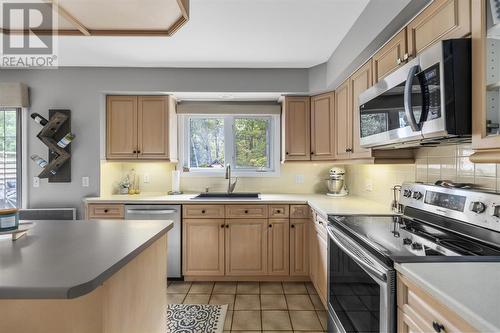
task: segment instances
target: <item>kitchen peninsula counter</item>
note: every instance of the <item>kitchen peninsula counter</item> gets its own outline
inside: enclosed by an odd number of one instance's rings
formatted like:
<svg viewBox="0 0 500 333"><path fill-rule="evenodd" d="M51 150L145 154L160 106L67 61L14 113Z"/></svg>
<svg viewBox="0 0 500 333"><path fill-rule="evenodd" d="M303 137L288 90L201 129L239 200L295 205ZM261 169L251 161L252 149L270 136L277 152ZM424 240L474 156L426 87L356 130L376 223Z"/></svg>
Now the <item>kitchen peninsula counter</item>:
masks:
<svg viewBox="0 0 500 333"><path fill-rule="evenodd" d="M27 235L15 241L0 238L0 310L2 317L0 324L0 332L99 332L109 331L132 332L138 328L146 328L152 332L160 332L164 327L164 311L152 311L152 305L164 308L166 304L166 273L167 233L173 226L172 221L137 221L107 220L103 221L37 221Z"/></svg>

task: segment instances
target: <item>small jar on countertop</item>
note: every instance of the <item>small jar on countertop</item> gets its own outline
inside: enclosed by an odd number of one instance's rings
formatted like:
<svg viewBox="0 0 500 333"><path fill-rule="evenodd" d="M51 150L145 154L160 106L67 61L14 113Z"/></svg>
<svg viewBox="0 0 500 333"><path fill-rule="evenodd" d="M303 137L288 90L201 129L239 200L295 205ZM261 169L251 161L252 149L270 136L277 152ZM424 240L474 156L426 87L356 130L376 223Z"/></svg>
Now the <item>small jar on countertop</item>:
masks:
<svg viewBox="0 0 500 333"><path fill-rule="evenodd" d="M0 209L0 232L3 231L15 230L17 229L19 224L19 220L18 209L16 208L3 208L5 209Z"/></svg>

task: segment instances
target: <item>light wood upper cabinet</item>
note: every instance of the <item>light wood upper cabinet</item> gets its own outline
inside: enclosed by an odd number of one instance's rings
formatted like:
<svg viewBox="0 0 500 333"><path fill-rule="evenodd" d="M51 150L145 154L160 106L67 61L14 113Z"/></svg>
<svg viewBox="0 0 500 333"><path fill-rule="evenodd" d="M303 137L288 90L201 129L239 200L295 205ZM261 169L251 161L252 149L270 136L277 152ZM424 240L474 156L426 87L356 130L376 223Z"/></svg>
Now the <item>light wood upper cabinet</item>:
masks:
<svg viewBox="0 0 500 333"><path fill-rule="evenodd" d="M107 136L106 155L107 159L119 159L168 160L172 161L176 160L176 134L175 105L173 98L168 96L107 96Z"/></svg>
<svg viewBox="0 0 500 333"><path fill-rule="evenodd" d="M346 159L350 158L350 153L352 149L352 101L350 89L350 83L349 79L336 89L335 114L335 124L336 144L335 155L336 159Z"/></svg>
<svg viewBox="0 0 500 333"><path fill-rule="evenodd" d="M225 247L226 259L225 263L226 267L226 275L231 276L259 276L267 274L268 226L267 219L235 219L231 220L226 220L225 237L226 242Z"/></svg>
<svg viewBox="0 0 500 333"><path fill-rule="evenodd" d="M412 21L407 25L408 54L413 57L428 47L440 40L463 37L469 35L471 31L471 1L467 0L434 0L429 6Z"/></svg>
<svg viewBox="0 0 500 333"><path fill-rule="evenodd" d="M308 276L309 272L309 265L308 232L310 221L309 219L290 219L290 276Z"/></svg>
<svg viewBox="0 0 500 333"><path fill-rule="evenodd" d="M268 275L288 276L290 272L289 270L290 258L289 253L290 249L289 240L290 235L289 228L289 219L269 219L268 240Z"/></svg>
<svg viewBox="0 0 500 333"><path fill-rule="evenodd" d="M302 97L288 96L284 98L282 116L282 131L283 135L282 142L283 145L282 150L283 155L282 158L283 161L303 161L310 160L310 108L310 97Z"/></svg>
<svg viewBox="0 0 500 333"><path fill-rule="evenodd" d="M405 28L396 35L376 53L373 57L373 61L374 81L377 82L403 64L408 57L407 51L406 30Z"/></svg>
<svg viewBox="0 0 500 333"><path fill-rule="evenodd" d="M168 159L169 155L168 146L169 137L168 136L169 121L168 112L168 98L161 96L142 96L138 98L138 157L142 159Z"/></svg>
<svg viewBox="0 0 500 333"><path fill-rule="evenodd" d="M311 97L311 160L331 160L335 158L335 92L330 92L324 94Z"/></svg>
<svg viewBox="0 0 500 333"><path fill-rule="evenodd" d="M423 290L415 283L399 273L397 279L397 295L398 317L398 332L413 332L417 333L432 332L438 332L433 326L439 326L441 332L452 333L459 333L463 332L472 333L479 331L474 328L461 317L436 299L430 294Z"/></svg>
<svg viewBox="0 0 500 333"><path fill-rule="evenodd" d="M225 222L224 219L183 219L183 245L182 243L183 253L182 260L183 264L183 274L191 276L223 276L225 272L224 265Z"/></svg>
<svg viewBox="0 0 500 333"><path fill-rule="evenodd" d="M360 129L359 106L359 95L372 86L373 81L372 70L372 61L370 60L353 74L350 79L350 87L352 94L352 147L351 158L368 158L372 156L371 149L365 149L360 146Z"/></svg>
<svg viewBox="0 0 500 333"><path fill-rule="evenodd" d="M500 41L494 36L499 27L493 25L487 18L489 15L489 3L482 0L472 0L472 65L473 69L472 74L472 146L475 150L474 154L470 156L470 160L475 163L500 163L500 132L499 128L500 118L500 111L498 107L498 101L500 97L500 61L497 55L500 50Z"/></svg>
<svg viewBox="0 0 500 333"><path fill-rule="evenodd" d="M106 147L108 159L133 159L137 157L137 141L138 135L137 118L138 96L107 96L107 103L106 121L107 125L107 143Z"/></svg>

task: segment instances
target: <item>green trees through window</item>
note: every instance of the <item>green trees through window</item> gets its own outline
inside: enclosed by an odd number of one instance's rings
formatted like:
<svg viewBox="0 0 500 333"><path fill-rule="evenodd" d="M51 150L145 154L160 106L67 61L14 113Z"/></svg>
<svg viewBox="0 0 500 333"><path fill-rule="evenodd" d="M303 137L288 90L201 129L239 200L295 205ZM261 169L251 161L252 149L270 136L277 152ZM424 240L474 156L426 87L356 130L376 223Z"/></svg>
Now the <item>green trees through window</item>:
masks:
<svg viewBox="0 0 500 333"><path fill-rule="evenodd" d="M187 142L189 146L188 169L199 169L203 168L216 169L224 168L226 164L231 164L234 168L242 170L253 170L264 171L272 168L271 144L272 138L273 118L269 116L189 116L186 125L187 135Z"/></svg>

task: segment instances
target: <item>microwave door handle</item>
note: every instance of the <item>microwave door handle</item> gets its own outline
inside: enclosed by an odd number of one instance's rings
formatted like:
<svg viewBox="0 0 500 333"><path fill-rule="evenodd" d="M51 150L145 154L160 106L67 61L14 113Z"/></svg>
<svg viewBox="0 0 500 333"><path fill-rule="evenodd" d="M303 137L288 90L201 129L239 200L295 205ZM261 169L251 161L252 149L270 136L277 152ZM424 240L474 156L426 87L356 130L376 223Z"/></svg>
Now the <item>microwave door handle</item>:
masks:
<svg viewBox="0 0 500 333"><path fill-rule="evenodd" d="M404 95L404 107L406 118L410 122L410 126L415 133L421 130L421 125L417 123L413 110L412 90L413 84L413 79L415 75L419 70L420 66L416 65L411 67L409 71L405 86Z"/></svg>
<svg viewBox="0 0 500 333"><path fill-rule="evenodd" d="M377 279L383 283L387 282L387 276L385 272L381 272L364 261L360 258L351 250L346 247L343 243L340 236L337 236L335 232L329 228L327 228L327 232L329 236L341 250L342 250L352 259Z"/></svg>

